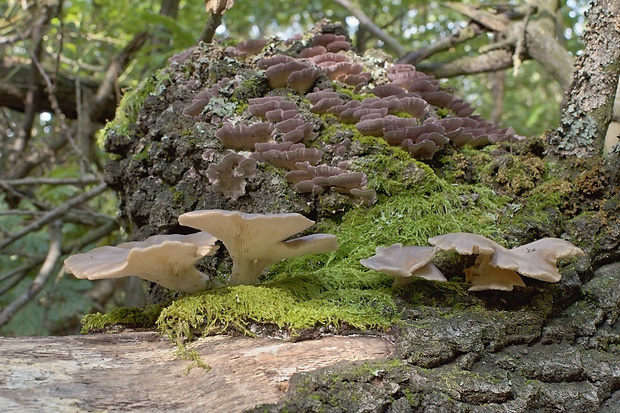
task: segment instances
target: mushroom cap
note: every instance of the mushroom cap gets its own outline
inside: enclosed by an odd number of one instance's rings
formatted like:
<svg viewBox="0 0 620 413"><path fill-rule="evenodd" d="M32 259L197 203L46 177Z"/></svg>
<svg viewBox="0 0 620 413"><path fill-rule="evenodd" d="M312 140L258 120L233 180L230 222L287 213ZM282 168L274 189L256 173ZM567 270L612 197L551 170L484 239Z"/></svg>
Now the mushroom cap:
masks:
<svg viewBox="0 0 620 413"><path fill-rule="evenodd" d="M180 224L202 230L212 235L223 242L231 255L238 253L248 254L260 259L272 249L274 245L314 225L314 221L296 213L270 214L260 214L244 213L237 211L215 210L199 210L181 214L178 219Z"/></svg>
<svg viewBox="0 0 620 413"><path fill-rule="evenodd" d="M197 245L197 254L199 254L201 258L209 255L213 255L218 248L215 244L217 238L206 232L200 231L195 233L187 235L176 234L156 235L149 237L145 240L141 241L135 241L122 243L115 246L118 248L126 248L130 249L136 247L142 248L154 245L160 244L166 241L178 241L184 243L191 243Z"/></svg>
<svg viewBox="0 0 620 413"><path fill-rule="evenodd" d="M306 254L321 253L337 249L336 236L328 234L316 234L293 240L284 241L288 238L312 226L315 222L297 213L269 214L255 214L221 210L200 210L182 214L179 218L180 224L204 230L221 240L226 247L233 261L233 269L230 284L255 284L263 270L269 265L284 259Z"/></svg>
<svg viewBox="0 0 620 413"><path fill-rule="evenodd" d="M558 238L546 238L508 250L502 246L480 235L465 233L451 233L428 239L430 243L440 250L454 250L463 255L478 254L475 273L469 268L468 278L475 279L478 286L476 290L485 289L493 289L512 290L512 285L522 285L523 282L516 273L532 278L548 282L557 282L562 278L557 266L557 260L565 257L584 255L583 251L569 242ZM492 276L498 277L497 281L491 281Z"/></svg>
<svg viewBox="0 0 620 413"><path fill-rule="evenodd" d="M449 251L453 250L462 255L475 255L479 254L486 255L490 255L507 249L499 244L481 235L468 233L459 232L457 233L450 233L433 237L428 239L429 243L438 249L444 251Z"/></svg>
<svg viewBox="0 0 620 413"><path fill-rule="evenodd" d="M410 279L414 276L437 281L447 281L443 275L431 262L435 252L435 248L431 247L417 246L408 246L404 247L399 242L388 247L377 247L375 256L366 259L360 260L360 263L367 268L396 277L393 286L402 286L408 284Z"/></svg>
<svg viewBox="0 0 620 413"><path fill-rule="evenodd" d="M503 254L492 259L491 265L515 271L522 275L543 281L550 282L557 282L561 279L561 275L557 267L557 260L568 257L585 255L582 250L569 242L558 238L544 238L509 250L510 254Z"/></svg>
<svg viewBox="0 0 620 413"><path fill-rule="evenodd" d="M209 234L198 233L189 235L159 235L151 237L144 241L122 243L115 247L107 246L96 248L88 252L74 255L65 260L65 268L68 274L72 274L81 279L85 278L90 280L136 276L159 284L167 288L190 293L204 290L209 277L194 268L195 262L206 255L212 255L218 247L214 245L216 239Z"/></svg>
<svg viewBox="0 0 620 413"><path fill-rule="evenodd" d="M375 250L377 254L369 258L360 260L360 262L364 267L380 272L397 277L411 277L413 272L429 263L433 257L435 250L433 247L413 246L408 246L404 247L400 242L387 247L378 246Z"/></svg>

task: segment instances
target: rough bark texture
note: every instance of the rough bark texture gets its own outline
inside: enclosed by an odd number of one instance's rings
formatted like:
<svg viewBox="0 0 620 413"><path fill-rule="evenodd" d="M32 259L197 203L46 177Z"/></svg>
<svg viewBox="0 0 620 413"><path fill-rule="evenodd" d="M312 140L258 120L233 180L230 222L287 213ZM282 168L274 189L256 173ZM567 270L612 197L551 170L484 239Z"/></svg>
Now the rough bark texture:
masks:
<svg viewBox="0 0 620 413"><path fill-rule="evenodd" d="M20 339L0 339L1 352L0 359L0 410L4 413L101 411L116 412L142 412L165 411L190 412L239 412L263 403L281 400L286 392L291 375L328 366L344 360L352 361L387 357L393 350L393 345L379 338L365 337L329 337L319 340L291 343L270 339L235 338L222 336L203 338L193 343L191 349L197 352L211 370L195 367L188 371L189 362L178 358L174 345L152 332L127 332L116 334Z"/></svg>
<svg viewBox="0 0 620 413"><path fill-rule="evenodd" d="M582 39L587 48L577 59L573 82L567 94L567 102L563 111L561 123L556 133L551 138L550 142L555 153L561 156L593 157L602 155L607 129L612 118L614 101L620 70L620 5L617 1L606 1L602 0L594 3L588 15L589 20Z"/></svg>

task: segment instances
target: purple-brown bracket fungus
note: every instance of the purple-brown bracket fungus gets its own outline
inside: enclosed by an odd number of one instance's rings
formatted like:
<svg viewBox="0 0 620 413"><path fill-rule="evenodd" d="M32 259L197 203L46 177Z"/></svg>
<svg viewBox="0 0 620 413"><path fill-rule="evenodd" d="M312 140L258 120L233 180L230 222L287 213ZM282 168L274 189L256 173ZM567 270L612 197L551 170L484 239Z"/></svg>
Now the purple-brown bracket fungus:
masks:
<svg viewBox="0 0 620 413"><path fill-rule="evenodd" d="M234 201L245 194L246 178L252 178L257 172L256 166L257 164L255 159L245 157L232 151L224 156L219 163L211 163L208 167L206 173L210 184L221 193Z"/></svg>
<svg viewBox="0 0 620 413"><path fill-rule="evenodd" d="M435 253L435 248L431 247L417 246L403 246L399 242L388 247L376 247L376 255L369 258L361 260L360 263L367 268L390 275L395 277L393 287L399 287L410 284L413 280L413 276L431 280L444 282L448 280L444 276L431 261Z"/></svg>
<svg viewBox="0 0 620 413"><path fill-rule="evenodd" d="M196 269L194 265L196 261L205 256L213 255L218 247L214 245L216 241L216 237L204 232L200 232L190 235L157 235L150 237L143 241L122 243L116 246L107 246L95 248L85 253L76 254L67 258L64 263L66 272L74 275L78 278L92 280L133 276L154 282L164 287L175 290L190 293L201 291L206 289L209 277Z"/></svg>
<svg viewBox="0 0 620 413"><path fill-rule="evenodd" d="M228 123L224 124L221 128L216 131L215 135L220 141L225 148L239 150L253 150L255 143L263 143L273 141L273 133L275 128L271 122L257 122L248 126L243 124L235 125Z"/></svg>
<svg viewBox="0 0 620 413"><path fill-rule="evenodd" d="M428 239L430 243L440 250L446 251L453 250L462 255L478 255L474 265L465 270L467 281L472 283L471 291L476 291L492 289L497 290L511 291L514 285L525 287L525 285L518 274L543 281L550 282L557 282L562 278L557 268L557 260L573 256L583 255L583 251L569 242L555 238L545 238L510 250L480 235L465 233L450 233Z"/></svg>
<svg viewBox="0 0 620 413"><path fill-rule="evenodd" d="M322 253L333 251L338 248L336 235L327 234L315 234L291 240L286 239L312 226L314 222L297 213L269 214L253 214L236 211L214 210L200 210L182 214L179 218L179 224L188 226L206 231L222 241L226 247L233 261L232 275L230 279L230 285L246 285L257 284L259 278L264 269L270 265L285 259L302 255Z"/></svg>

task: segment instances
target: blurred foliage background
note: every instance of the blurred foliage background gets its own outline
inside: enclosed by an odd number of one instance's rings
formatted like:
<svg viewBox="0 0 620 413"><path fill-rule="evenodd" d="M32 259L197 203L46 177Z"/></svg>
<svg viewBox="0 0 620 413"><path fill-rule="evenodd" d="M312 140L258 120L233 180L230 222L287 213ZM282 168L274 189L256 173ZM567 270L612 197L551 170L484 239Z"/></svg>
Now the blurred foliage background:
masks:
<svg viewBox="0 0 620 413"><path fill-rule="evenodd" d="M168 57L195 44L207 20L203 0L7 0L0 5L0 241L0 332L1 336L66 334L78 332L80 316L91 311L105 311L120 305L144 305L144 296L140 280L109 280L98 282L77 280L63 272L62 261L70 254L104 244L114 245L125 240L114 221L116 201L112 193L101 184L106 155L95 142L123 94L167 64ZM318 0L253 2L237 0L216 31L215 41L229 36L241 39L276 36L287 38L307 30L322 18L346 23L357 51L378 47L398 59L400 53L414 51L452 35L466 26L469 19L440 1L404 0L379 1L375 0ZM480 115L513 127L520 135L537 136L558 124L564 91L536 61L524 61L517 70L460 76L445 80L445 85L477 107ZM578 37L585 23L586 0L570 0L560 6L555 17L557 38L572 55L580 53ZM494 41L491 33L486 33L427 58L425 64L478 54L479 48ZM386 36L396 40L400 48L389 47L356 18L355 8L362 11ZM509 9L527 3L523 1L500 3L463 1L467 5ZM73 99L76 114L65 107ZM497 85L501 85L499 109L497 103Z"/></svg>

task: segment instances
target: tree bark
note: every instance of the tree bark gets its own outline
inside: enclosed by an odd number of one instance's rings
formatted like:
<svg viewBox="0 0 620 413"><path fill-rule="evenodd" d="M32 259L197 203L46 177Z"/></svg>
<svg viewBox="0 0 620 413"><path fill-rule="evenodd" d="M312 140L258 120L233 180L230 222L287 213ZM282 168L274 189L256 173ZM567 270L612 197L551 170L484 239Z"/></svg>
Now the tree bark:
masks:
<svg viewBox="0 0 620 413"><path fill-rule="evenodd" d="M191 349L196 351L211 370L196 367L188 371L191 362L180 359L176 354L176 347L154 332L126 332L117 334L98 334L82 336L49 337L0 339L1 352L0 357L0 410L5 412L66 411L152 412L157 411L194 412L239 412L262 403L275 403L282 400L292 374L328 366L343 360L363 360L387 357L393 350L393 345L381 339L373 337L331 337L295 343L279 341L275 339L219 336L202 338L191 344Z"/></svg>
<svg viewBox="0 0 620 413"><path fill-rule="evenodd" d="M620 69L620 2L612 0L597 0L588 14L589 19L582 40L587 47L577 60L574 78L567 95L568 100L563 110L561 122L556 132L550 137L551 152L561 156L576 156L582 158L602 155L607 129L612 118L614 101Z"/></svg>

